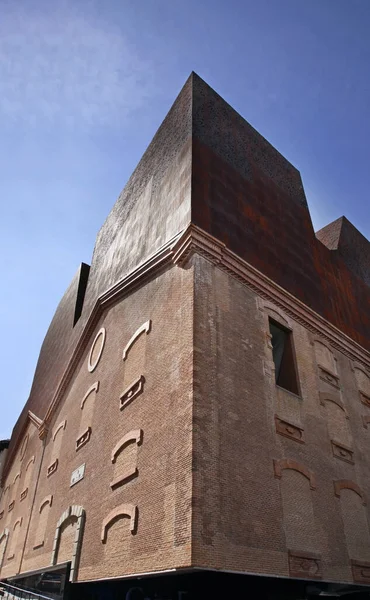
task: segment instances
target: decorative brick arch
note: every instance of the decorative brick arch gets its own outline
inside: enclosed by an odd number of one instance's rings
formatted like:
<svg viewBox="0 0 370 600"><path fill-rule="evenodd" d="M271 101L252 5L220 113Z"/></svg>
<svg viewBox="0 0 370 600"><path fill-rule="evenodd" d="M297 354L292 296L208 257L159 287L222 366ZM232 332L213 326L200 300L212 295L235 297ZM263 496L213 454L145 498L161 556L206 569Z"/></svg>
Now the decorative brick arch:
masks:
<svg viewBox="0 0 370 600"><path fill-rule="evenodd" d="M316 490L316 482L315 477L313 472L306 467L300 463L296 461L288 459L284 459L276 460L275 458L273 462L274 466L274 471L275 477L280 479L282 476L282 471L287 469L294 470L300 473L309 480L311 490Z"/></svg>
<svg viewBox="0 0 370 600"><path fill-rule="evenodd" d="M315 361L318 368L318 372L319 376L329 383L333 383L330 378L328 380L328 375L334 376L338 384L338 380L335 354L334 354L333 350L326 340L320 337L315 336L311 342L314 349ZM339 385L334 386L339 388Z"/></svg>
<svg viewBox="0 0 370 600"><path fill-rule="evenodd" d="M262 300L261 303L263 309L267 312L269 317L276 321L281 323L290 329L292 329L292 325L291 321L287 315L277 306L270 302L266 300Z"/></svg>
<svg viewBox="0 0 370 600"><path fill-rule="evenodd" d="M356 363L352 362L351 367L352 367L352 371L354 372L357 370L362 371L369 379L370 377L370 372L365 369L365 367L358 363Z"/></svg>
<svg viewBox="0 0 370 600"><path fill-rule="evenodd" d="M23 517L19 518L18 518L15 522L13 526L13 531L14 531L17 525L22 526L23 521Z"/></svg>
<svg viewBox="0 0 370 600"><path fill-rule="evenodd" d="M364 506L366 506L366 500L364 495L360 487L354 482L350 480L337 480L332 483L334 483L334 487L335 495L340 498L341 492L344 488L345 489L351 490L357 494L361 499Z"/></svg>
<svg viewBox="0 0 370 600"><path fill-rule="evenodd" d="M20 460L22 461L25 455L29 439L29 434L27 433L24 439L23 439L20 451Z"/></svg>
<svg viewBox="0 0 370 600"><path fill-rule="evenodd" d="M47 505L52 506L53 499L53 495L49 495L45 497L44 497L39 506L38 512L41 514L43 507Z"/></svg>
<svg viewBox="0 0 370 600"><path fill-rule="evenodd" d="M31 480L32 472L31 466L35 463L35 456L32 456L29 460L25 468L24 488L22 492L21 493L21 498L20 496L21 501L25 500L28 494L28 491Z"/></svg>
<svg viewBox="0 0 370 600"><path fill-rule="evenodd" d="M53 433L53 434L52 438L54 442L56 438L56 437L58 433L61 429L65 430L67 422L66 420L63 420L56 428Z"/></svg>
<svg viewBox="0 0 370 600"><path fill-rule="evenodd" d="M353 367L353 372L356 380L356 384L358 389L360 393L362 396L361 392L362 392L366 399L370 400L369 396L366 394L366 390L363 387L359 382L357 377L356 372L357 371L361 372L366 378L368 382L368 385L370 385L370 372L360 365L355 364Z"/></svg>
<svg viewBox="0 0 370 600"><path fill-rule="evenodd" d="M143 436L143 432L140 428L135 430L132 430L122 437L120 441L116 445L112 451L111 460L115 464L118 453L127 445L132 442L136 442L138 446L142 444Z"/></svg>
<svg viewBox="0 0 370 600"><path fill-rule="evenodd" d="M35 461L35 456L32 456L28 462L26 466L25 471L27 472L31 464L33 464Z"/></svg>
<svg viewBox="0 0 370 600"><path fill-rule="evenodd" d="M81 409L83 409L85 403L88 398L92 392L93 392L97 393L99 389L99 381L94 382L85 394L81 402Z"/></svg>
<svg viewBox="0 0 370 600"><path fill-rule="evenodd" d="M12 529L12 534L10 546L10 553L7 558L8 558L8 560L14 559L18 541L19 532L23 522L23 517L16 519Z"/></svg>
<svg viewBox="0 0 370 600"><path fill-rule="evenodd" d="M81 549L85 519L85 510L80 506L75 505L67 508L61 516L57 524L53 545L51 564L52 567L57 564L58 553L59 549L61 534L61 530L62 526L69 518L73 516L77 518L77 526L76 530L72 557L71 561L70 580L72 583L76 580Z"/></svg>
<svg viewBox="0 0 370 600"><path fill-rule="evenodd" d="M333 354L333 351L330 345L325 338L316 335L312 337L312 343L318 343L324 346Z"/></svg>
<svg viewBox="0 0 370 600"><path fill-rule="evenodd" d="M137 528L138 512L137 506L130 504L123 504L111 511L104 520L102 524L101 535L101 539L102 543L106 543L107 539L107 531L110 524L116 520L121 517L130 517L130 530L133 535L135 533Z"/></svg>
<svg viewBox="0 0 370 600"><path fill-rule="evenodd" d="M1 534L0 537L0 546L3 541L5 537L5 542L1 551L0 556L0 570L1 570L3 563L8 543L9 537L9 529L5 528Z"/></svg>
<svg viewBox="0 0 370 600"><path fill-rule="evenodd" d="M326 401L327 402L331 402L336 405L344 412L346 419L349 419L349 417L346 409L340 399L334 394L332 394L328 392L320 392L320 404L324 406Z"/></svg>
<svg viewBox="0 0 370 600"><path fill-rule="evenodd" d="M147 335L151 330L151 320L146 321L143 325L141 325L132 336L126 345L123 351L123 355L122 357L124 362L126 360L128 352L135 342L140 336L142 333L146 332Z"/></svg>
<svg viewBox="0 0 370 600"><path fill-rule="evenodd" d="M16 483L17 479L20 479L21 474L19 471L14 478L13 483L13 485Z"/></svg>

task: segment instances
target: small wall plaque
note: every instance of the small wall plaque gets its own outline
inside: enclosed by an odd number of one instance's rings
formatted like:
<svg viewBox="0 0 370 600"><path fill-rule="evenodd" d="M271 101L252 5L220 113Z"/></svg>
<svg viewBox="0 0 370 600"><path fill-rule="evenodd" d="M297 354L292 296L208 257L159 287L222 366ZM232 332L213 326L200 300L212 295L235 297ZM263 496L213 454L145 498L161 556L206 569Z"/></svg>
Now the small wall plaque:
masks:
<svg viewBox="0 0 370 600"><path fill-rule="evenodd" d="M299 427L281 419L275 415L275 420L276 432L282 436L287 437L299 442L304 443L303 429Z"/></svg>
<svg viewBox="0 0 370 600"><path fill-rule="evenodd" d="M319 371L319 376L321 380L329 384L338 389L340 389L339 377L335 374L324 368L320 365L318 365Z"/></svg>
<svg viewBox="0 0 370 600"><path fill-rule="evenodd" d="M335 457L340 459L351 464L354 464L353 455L353 450L342 445L332 440L331 441L333 454Z"/></svg>
<svg viewBox="0 0 370 600"><path fill-rule="evenodd" d="M137 379L121 394L120 399L120 410L124 409L127 405L131 403L134 399L142 393L144 389L145 377L142 375Z"/></svg>
<svg viewBox="0 0 370 600"><path fill-rule="evenodd" d="M47 477L51 476L54 472L55 473L58 467L58 459L57 459L48 467L47 472Z"/></svg>
<svg viewBox="0 0 370 600"><path fill-rule="evenodd" d="M81 448L90 440L91 434L91 427L87 427L89 428L76 440L76 451L77 451Z"/></svg>
<svg viewBox="0 0 370 600"><path fill-rule="evenodd" d="M85 464L83 464L74 471L73 472L71 476L70 487L71 487L76 484L84 478L85 468Z"/></svg>

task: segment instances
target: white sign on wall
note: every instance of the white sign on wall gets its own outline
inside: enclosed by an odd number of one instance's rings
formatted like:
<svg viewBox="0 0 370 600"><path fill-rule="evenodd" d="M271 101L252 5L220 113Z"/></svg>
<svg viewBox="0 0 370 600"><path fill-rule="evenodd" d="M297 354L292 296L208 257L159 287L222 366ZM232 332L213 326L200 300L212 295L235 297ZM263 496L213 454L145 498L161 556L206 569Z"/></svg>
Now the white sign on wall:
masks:
<svg viewBox="0 0 370 600"><path fill-rule="evenodd" d="M82 465L72 472L70 484L70 488L71 487L83 479L85 471L85 464Z"/></svg>

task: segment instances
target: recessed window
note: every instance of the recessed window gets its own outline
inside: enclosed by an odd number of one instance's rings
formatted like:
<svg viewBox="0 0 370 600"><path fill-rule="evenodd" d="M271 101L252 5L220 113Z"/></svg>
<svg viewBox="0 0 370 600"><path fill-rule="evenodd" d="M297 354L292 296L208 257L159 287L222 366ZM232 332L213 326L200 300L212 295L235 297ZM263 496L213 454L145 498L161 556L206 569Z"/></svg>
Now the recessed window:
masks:
<svg viewBox="0 0 370 600"><path fill-rule="evenodd" d="M299 394L298 380L297 375L294 352L291 332L276 322L270 319L269 321L269 325L271 337L273 359L275 366L275 380L277 385L295 394Z"/></svg>

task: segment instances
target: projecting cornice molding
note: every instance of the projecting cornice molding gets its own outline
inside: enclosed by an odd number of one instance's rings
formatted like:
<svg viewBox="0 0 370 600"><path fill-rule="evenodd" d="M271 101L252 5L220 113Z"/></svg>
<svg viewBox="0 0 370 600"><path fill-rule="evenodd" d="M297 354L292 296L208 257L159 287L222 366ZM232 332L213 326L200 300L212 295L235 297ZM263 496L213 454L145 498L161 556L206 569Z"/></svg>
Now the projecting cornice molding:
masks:
<svg viewBox="0 0 370 600"><path fill-rule="evenodd" d="M194 254L198 254L225 271L255 292L261 297L283 310L285 314L328 342L355 362L370 369L370 353L302 302L230 250L220 241L193 224L189 224L187 228L181 231L135 269L101 295L96 301L78 342L43 420L29 412L29 418L38 426L40 439L46 437L51 417L63 396L79 361L103 312L108 308L124 298L146 282L156 277L162 272L172 266L185 267ZM8 459L3 474L3 480L19 444L15 444L12 452L8 454Z"/></svg>
<svg viewBox="0 0 370 600"><path fill-rule="evenodd" d="M288 315L315 334L323 338L339 351L368 368L370 367L370 353L356 342L287 291L251 265L227 248L225 244L194 225L190 225L179 239L174 249L173 262L180 266L185 266L188 261L193 254L198 254L215 264L252 289L261 297L271 302L282 309Z"/></svg>
<svg viewBox="0 0 370 600"><path fill-rule="evenodd" d="M38 417L33 413L30 411L28 411L28 417L31 422L36 426L39 432L39 437L41 440L45 438L47 434L48 430L48 428L44 420L43 420Z"/></svg>

